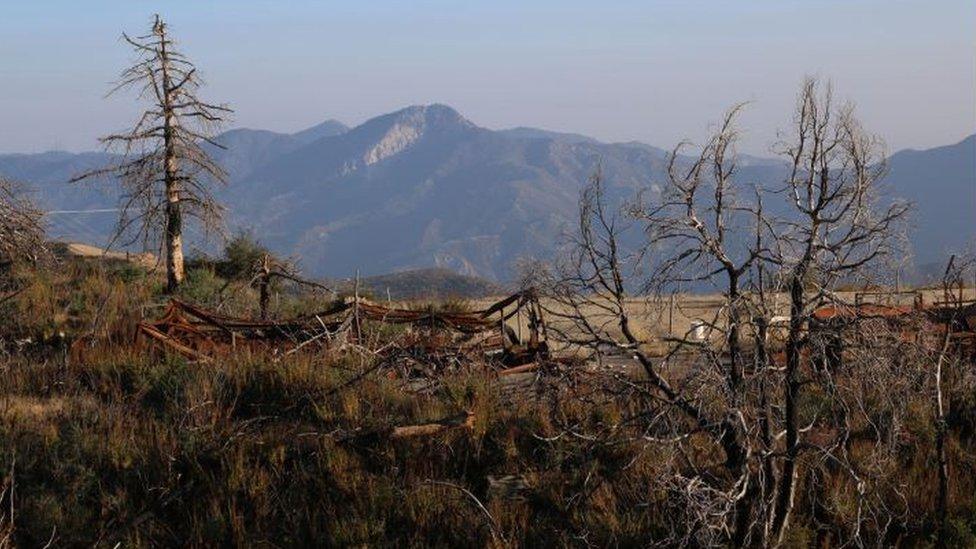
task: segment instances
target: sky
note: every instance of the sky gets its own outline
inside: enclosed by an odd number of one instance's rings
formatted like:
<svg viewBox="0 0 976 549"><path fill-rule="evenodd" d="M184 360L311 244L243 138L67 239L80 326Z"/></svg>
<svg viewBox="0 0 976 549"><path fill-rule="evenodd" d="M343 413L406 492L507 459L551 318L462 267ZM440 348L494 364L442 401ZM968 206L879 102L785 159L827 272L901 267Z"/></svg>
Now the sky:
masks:
<svg viewBox="0 0 976 549"><path fill-rule="evenodd" d="M175 0L151 2L140 0L0 0L0 153L98 149L97 136L127 128L141 108L131 93L104 97L118 74L134 57L119 35L145 33L154 12L164 16L184 52L196 63L208 83L199 95L214 102L227 102L236 110L232 126L294 132L332 117L350 125L413 104L446 103L474 122L493 129L526 126L586 134L605 141L640 141L667 148L684 139L699 140L731 104L750 101L743 119L743 152L768 155L778 130L788 127L798 87L805 74L831 80L837 96L854 102L867 129L885 138L891 151L951 144L976 131L976 0L410 0L313 1L309 0Z"/></svg>

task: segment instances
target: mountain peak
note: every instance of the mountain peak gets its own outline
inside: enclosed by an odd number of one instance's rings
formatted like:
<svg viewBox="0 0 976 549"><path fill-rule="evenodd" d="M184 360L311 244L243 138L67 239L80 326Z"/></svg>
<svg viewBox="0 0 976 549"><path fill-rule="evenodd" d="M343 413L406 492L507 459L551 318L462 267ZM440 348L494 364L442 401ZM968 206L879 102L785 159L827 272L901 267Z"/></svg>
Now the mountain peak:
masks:
<svg viewBox="0 0 976 549"><path fill-rule="evenodd" d="M419 140L429 136L455 135L478 127L466 119L451 107L441 104L431 104L429 105L413 105L387 115L370 120L357 129L373 136L371 146L361 158L366 165L373 165L410 147Z"/></svg>
<svg viewBox="0 0 976 549"><path fill-rule="evenodd" d="M345 124L334 119L328 119L328 120L308 128L292 134L292 137L302 143L310 143L324 137L329 137L345 133L349 129Z"/></svg>
<svg viewBox="0 0 976 549"><path fill-rule="evenodd" d="M435 103L426 105L412 105L390 114L398 124L406 124L421 129L441 130L445 129L468 128L477 127L473 123L464 117L456 109L444 104Z"/></svg>

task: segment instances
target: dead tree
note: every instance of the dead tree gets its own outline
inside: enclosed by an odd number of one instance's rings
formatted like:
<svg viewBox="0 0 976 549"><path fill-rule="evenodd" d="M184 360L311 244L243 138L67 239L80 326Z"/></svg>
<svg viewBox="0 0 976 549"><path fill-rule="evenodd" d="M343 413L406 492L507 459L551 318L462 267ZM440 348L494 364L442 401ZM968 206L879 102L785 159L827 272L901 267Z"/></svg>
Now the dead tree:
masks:
<svg viewBox="0 0 976 549"><path fill-rule="evenodd" d="M19 185L0 177L0 264L21 260L36 262L45 251L43 222L43 213L27 196Z"/></svg>
<svg viewBox="0 0 976 549"><path fill-rule="evenodd" d="M642 254L626 251L621 240L628 221L608 204L604 195L602 176L598 171L581 195L578 228L564 261L551 270L546 281L536 273L532 280L544 290L543 308L551 320L549 331L559 342L591 349L600 360L617 355L631 357L640 368L645 379L638 382L619 378L623 385L637 392L655 411L648 410L645 415L654 419L642 428L644 439L650 442L680 446L703 435L722 457L722 473L711 471L709 465L700 463L693 465L699 473L689 476L683 470L661 481L665 489L677 493L694 492L707 495L709 509L693 509L687 519L700 524L695 542L705 544L732 542L727 532L735 527L737 513L749 514L748 506L741 505L749 486L748 463L751 455L744 415L728 404L735 400L729 387L740 382L730 370L722 374L727 383L724 389L713 384L672 377L673 372L682 368L677 351L661 359L648 353L633 321L628 306L632 299L627 285ZM731 134L723 132L707 148L699 162L702 166L718 157L723 169L720 178L728 175L728 165L721 159ZM692 233L674 234L676 240L687 244L687 239L714 242L706 229L690 226ZM676 176L676 193L671 204L686 204L684 196L696 184ZM645 212L644 220L654 225L676 212L668 209ZM707 363L702 370L711 371L721 363L721 357L701 349ZM742 265L732 264L733 281ZM732 114L725 129L731 133Z"/></svg>
<svg viewBox="0 0 976 549"><path fill-rule="evenodd" d="M545 310L553 320L550 331L561 342L594 350L598 358L617 353L634 358L646 380L617 379L648 406L642 440L672 445L685 462L689 459L683 445L705 439L722 459L722 472L694 460L662 478L662 487L684 502L684 540L701 544L780 545L790 522L802 452L815 452L817 459L849 475L858 493L858 512L845 535L859 540L862 525L873 519L874 532L884 531L885 503L874 491L886 481L860 472L845 451L853 415L866 418L864 392L870 389L881 401L879 413L895 418L900 397L918 388L912 377L900 371L898 339L893 331L851 359L854 378L841 383L823 363L822 341L809 331L815 311L827 304L843 304L837 293L838 286L876 267L899 243L897 228L908 209L906 204L879 204L876 196L885 161L880 141L864 132L849 107L837 108L812 79L802 86L794 136L782 150L790 161L784 184L774 189L749 188L735 177L735 108L699 154L690 158L673 155L667 187L659 201L629 211L645 227L645 248L641 254L626 254L620 242L624 222L606 202L599 173L581 196L579 226L570 251L540 286L546 289ZM652 265L648 290L710 283L722 293L722 307L708 323L709 331L723 335L716 340L696 341L689 337L674 337L677 347L660 357L650 355L628 310L627 282L637 264ZM817 438L800 439L816 422L801 426L798 408L801 388L816 383L834 422L822 425ZM766 344L769 327L778 314L774 296L785 287L790 308L782 357L773 357ZM869 458L883 464L890 460L896 445L887 443ZM780 201L775 219L764 213L764 203ZM887 381L883 391L871 386L872 374ZM747 353L744 334L751 334L754 345ZM811 491L812 505L821 497Z"/></svg>
<svg viewBox="0 0 976 549"><path fill-rule="evenodd" d="M265 253L254 265L254 275L249 283L257 285L259 292L259 301L260 317L263 321L268 318L271 291L273 285L276 280L290 281L302 286L325 291L337 296L336 290L317 282L300 277L294 262L284 261L269 253Z"/></svg>
<svg viewBox="0 0 976 549"><path fill-rule="evenodd" d="M810 347L807 331L814 310L827 303L837 303L836 290L839 283L857 277L891 252L897 242L896 228L909 209L906 204L894 203L884 206L878 203L878 187L885 170L884 146L880 139L864 131L856 117L852 105L835 105L830 85L823 86L811 77L802 84L792 128L779 149L790 165L784 192L790 211L777 229L780 256L775 260L789 295L789 324L785 349L786 361L783 377L783 447L773 515L769 524L771 541L781 543L793 510L800 453L803 447L798 412L801 387L810 380L802 377L804 350Z"/></svg>
<svg viewBox="0 0 976 549"><path fill-rule="evenodd" d="M945 547L948 524L948 503L950 491L950 479L946 446L948 434L946 391L947 370L952 365L953 359L951 345L957 324L961 322L964 299L963 291L964 285L963 279L967 268L973 266L973 261L964 259L958 260L954 254L948 263L942 279L943 303L944 308L941 312L942 338L935 350L934 365L932 369L933 401L932 405L936 435L935 448L938 467L938 489L936 513L938 521L938 544ZM957 288L959 293L955 294Z"/></svg>
<svg viewBox="0 0 976 549"><path fill-rule="evenodd" d="M100 140L108 149L120 153L120 159L116 165L80 174L72 182L104 175L116 176L123 189L116 238L128 238L127 245L142 239L143 243L161 246L165 257L168 290L174 291L184 280L183 231L185 218L193 218L209 229L219 228L222 209L212 194L211 186L226 183L226 174L203 149L204 144L223 148L212 139L231 111L227 106L204 102L196 96L202 82L195 66L178 51L165 23L156 15L150 34L133 38L123 33L123 38L138 56L138 62L121 73L120 80L110 94L122 89L137 89L140 99L147 99L152 105L140 117L131 130L106 136Z"/></svg>
<svg viewBox="0 0 976 549"><path fill-rule="evenodd" d="M656 294L667 293L672 303L676 292L683 288L717 287L722 297L722 304L708 324L709 331L723 334L721 342L699 342L671 334L678 351L695 355L695 361L707 364L705 371L720 373L714 381L724 386L719 407L732 429L726 436L736 439L737 452L726 451L727 466L736 476L735 508L730 519L722 516L732 533L729 542L737 547L753 543L755 505L759 499L762 477L752 472L750 461L761 455L765 461L769 449L753 440L754 421L769 422L762 414L768 409L757 401L755 383L765 379L767 363L754 361L754 367L748 372L743 333L756 318L754 301L761 301L767 288L761 283L749 283L772 252L765 247L771 227L762 210L761 194L747 182L738 179L736 118L743 107L741 103L729 110L712 136L694 157L683 156L689 145L681 142L673 151L668 167L668 180L662 193L651 202L637 201L630 214L642 223L646 234L645 257L652 267L645 289ZM743 237L754 230L755 239Z"/></svg>

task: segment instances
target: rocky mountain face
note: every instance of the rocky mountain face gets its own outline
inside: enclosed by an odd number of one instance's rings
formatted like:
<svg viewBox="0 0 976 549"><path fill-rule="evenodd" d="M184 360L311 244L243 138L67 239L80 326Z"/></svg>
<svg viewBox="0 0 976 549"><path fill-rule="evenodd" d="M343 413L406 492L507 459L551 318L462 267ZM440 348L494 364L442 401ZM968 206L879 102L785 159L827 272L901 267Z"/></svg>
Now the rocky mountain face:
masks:
<svg viewBox="0 0 976 549"><path fill-rule="evenodd" d="M230 185L219 193L228 208L229 226L250 229L275 251L299 257L306 273L334 278L349 277L358 270L364 275L436 267L498 280L510 280L519 257L549 257L575 219L579 190L599 167L610 199L621 203L640 189L648 189L652 200L656 183L663 181L667 152L641 143L605 144L584 136L524 128L494 131L479 127L448 106L430 105L411 107L372 119L350 130L333 120L295 134L242 129L223 133L218 140L225 148L211 151L230 174ZM973 240L976 187L974 137L962 143L928 151L904 151L891 157L891 191L917 203L918 219L913 237L917 250L941 252ZM46 153L34 155L0 155L0 173L33 184L44 206L57 210L113 207L116 202L109 184L69 188L65 183L72 175L109 160L105 154ZM752 157L743 160L739 176L759 183L782 181L783 166L775 161ZM84 225L88 237L110 229L111 214L99 220L73 218L68 226Z"/></svg>
<svg viewBox="0 0 976 549"><path fill-rule="evenodd" d="M543 255L552 250L565 224L575 213L579 189L601 162L607 178L622 196L647 183L649 173L660 171L665 155L659 150L562 141L549 138L519 137L480 128L443 105L410 108L377 118L343 134L321 139L268 163L240 180L228 198L240 224L250 223L273 248L292 251L319 274L341 277L357 267L369 273L435 266L496 279L510 277L514 262L521 256Z"/></svg>

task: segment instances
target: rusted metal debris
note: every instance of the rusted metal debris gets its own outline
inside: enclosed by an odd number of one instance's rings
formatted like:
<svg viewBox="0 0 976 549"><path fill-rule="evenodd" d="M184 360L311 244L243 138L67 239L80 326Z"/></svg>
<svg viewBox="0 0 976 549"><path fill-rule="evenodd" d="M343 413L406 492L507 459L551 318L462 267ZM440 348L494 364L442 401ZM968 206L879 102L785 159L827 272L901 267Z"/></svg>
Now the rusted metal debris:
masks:
<svg viewBox="0 0 976 549"><path fill-rule="evenodd" d="M172 299L160 319L138 324L138 336L158 348L178 354L192 360L205 362L228 350L246 349L280 355L353 346L364 348L369 337L368 323L407 326L393 343L373 352L407 377L417 373L426 374L425 370L442 370L454 363L475 358L487 359L509 368L549 357L545 323L535 291L527 290L512 295L483 310L467 312L449 312L429 308L416 310L387 307L359 298L346 299L320 312L282 320L248 319L223 315L177 299ZM520 338L521 327L513 328L508 322L514 317L519 324L524 313L528 318L528 338Z"/></svg>
<svg viewBox="0 0 976 549"><path fill-rule="evenodd" d="M827 337L829 343L827 352L834 358L830 362L837 364L842 360L843 348L852 345L867 345L870 339L885 334L907 343L919 344L936 351L948 332L950 347L958 357L976 362L976 300L965 300L958 296L926 304L921 292L897 292L898 295L907 294L913 298L911 304L869 302L856 295L854 305L831 305L815 310L811 324L811 330ZM872 292L872 296L885 295L879 292Z"/></svg>

